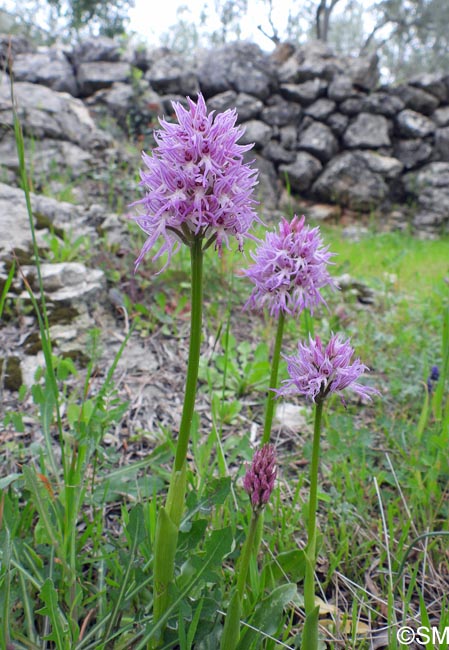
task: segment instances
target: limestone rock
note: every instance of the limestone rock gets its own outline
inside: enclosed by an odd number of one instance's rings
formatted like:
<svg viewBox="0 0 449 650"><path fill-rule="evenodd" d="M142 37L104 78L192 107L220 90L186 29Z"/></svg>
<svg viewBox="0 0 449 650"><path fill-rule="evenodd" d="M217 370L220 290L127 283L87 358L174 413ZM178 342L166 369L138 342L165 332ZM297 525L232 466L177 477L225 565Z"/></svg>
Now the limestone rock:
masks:
<svg viewBox="0 0 449 650"><path fill-rule="evenodd" d="M71 59L76 67L82 63L91 62L116 62L120 61L120 44L114 39L104 36L99 36L85 39L75 47L71 54Z"/></svg>
<svg viewBox="0 0 449 650"><path fill-rule="evenodd" d="M260 149L267 145L272 135L272 128L265 123L259 120L250 120L242 124L245 130L239 141L240 144L247 144L254 143L255 147Z"/></svg>
<svg viewBox="0 0 449 650"><path fill-rule="evenodd" d="M199 86L197 76L187 64L183 58L172 54L168 54L153 64L146 73L145 77L156 92L160 94L176 94L194 96L199 92Z"/></svg>
<svg viewBox="0 0 449 650"><path fill-rule="evenodd" d="M414 215L413 224L417 229L435 233L449 232L449 162L433 162L414 172L410 172L403 177L406 188L417 204L417 209Z"/></svg>
<svg viewBox="0 0 449 650"><path fill-rule="evenodd" d="M63 93L59 93L44 86L27 82L16 82L14 89L15 97L18 108L18 113L24 133L38 139L50 138L70 141L84 149L91 150L98 148L106 148L111 138L97 128L84 104L80 100ZM0 84L0 128L7 128L13 134L13 120L10 93L7 84Z"/></svg>
<svg viewBox="0 0 449 650"><path fill-rule="evenodd" d="M328 95L329 99L339 102L343 101L351 97L359 95L353 86L352 79L348 75L344 74L339 74L333 79L329 85L328 90Z"/></svg>
<svg viewBox="0 0 449 650"><path fill-rule="evenodd" d="M52 264L47 263L41 264L41 272L44 289L49 300L54 303L64 303L72 305L80 304L84 306L97 300L106 286L104 272L98 269L88 269L83 263L69 262ZM36 270L34 266L23 266L22 270L34 290L38 291L38 285L36 281Z"/></svg>
<svg viewBox="0 0 449 650"><path fill-rule="evenodd" d="M301 114L301 108L297 103L286 101L278 95L275 95L269 99L269 104L262 110L261 119L271 126L285 126L289 124L297 124Z"/></svg>
<svg viewBox="0 0 449 650"><path fill-rule="evenodd" d="M354 209L368 210L384 201L388 194L388 186L381 174L376 173L370 170L363 156L356 152L344 152L336 157L328 164L323 172L315 182L312 188L313 194L321 200L336 202Z"/></svg>
<svg viewBox="0 0 449 650"><path fill-rule="evenodd" d="M310 188L313 182L322 170L322 164L317 158L306 152L301 152L296 155L296 159L293 163L286 165L280 165L279 170L282 174L287 174L289 183L294 191L300 193L307 192Z"/></svg>
<svg viewBox="0 0 449 650"><path fill-rule="evenodd" d="M389 134L389 124L386 118L381 115L372 115L368 113L360 113L354 121L348 127L343 136L343 141L346 146L350 148L368 148L372 149L391 146L391 142Z"/></svg>
<svg viewBox="0 0 449 650"><path fill-rule="evenodd" d="M349 117L338 112L336 112L331 114L328 118L326 122L336 136L339 137L343 134L347 127L349 122Z"/></svg>
<svg viewBox="0 0 449 650"><path fill-rule="evenodd" d="M449 162L449 126L445 127L439 128L435 131L435 153L438 160L445 162Z"/></svg>
<svg viewBox="0 0 449 650"><path fill-rule="evenodd" d="M110 87L115 82L125 82L131 78L131 68L130 63L122 62L88 61L81 63L78 67L76 76L79 89L79 95L82 97L87 97L102 88Z"/></svg>
<svg viewBox="0 0 449 650"><path fill-rule="evenodd" d="M429 160L432 153L432 147L430 143L421 139L401 139L396 142L394 149L394 154L403 164L406 169L411 169Z"/></svg>
<svg viewBox="0 0 449 650"><path fill-rule="evenodd" d="M409 84L425 91L435 96L441 102L447 102L449 98L448 88L440 76L436 74L429 73L425 73L414 77L409 80Z"/></svg>
<svg viewBox="0 0 449 650"><path fill-rule="evenodd" d="M326 121L335 110L336 106L335 102L324 98L322 98L317 100L313 103L304 109L305 115L309 116L316 120L322 121Z"/></svg>
<svg viewBox="0 0 449 650"><path fill-rule="evenodd" d="M392 92L400 97L405 104L407 108L425 115L430 115L439 106L440 102L438 98L422 89L408 84L404 84L392 89Z"/></svg>
<svg viewBox="0 0 449 650"><path fill-rule="evenodd" d="M281 84L280 88L280 92L286 99L297 102L306 106L325 94L327 86L327 83L320 79L316 78L300 84Z"/></svg>
<svg viewBox="0 0 449 650"><path fill-rule="evenodd" d="M314 122L300 134L299 143L299 149L306 151L314 156L323 162L327 162L331 157L337 153L338 149L338 143L330 128L324 124L318 122Z"/></svg>
<svg viewBox="0 0 449 650"><path fill-rule="evenodd" d="M417 112L409 109L405 109L398 114L395 121L398 130L401 135L406 138L423 138L435 132L435 125L433 121Z"/></svg>
<svg viewBox="0 0 449 650"><path fill-rule="evenodd" d="M433 114L432 117L438 126L442 127L449 126L449 106L445 106L437 109Z"/></svg>
<svg viewBox="0 0 449 650"><path fill-rule="evenodd" d="M18 54L13 61L13 71L15 82L30 82L36 84L41 84L60 92L67 92L77 97L78 89L73 69L67 58L61 50L53 48L43 48L37 52Z"/></svg>
<svg viewBox="0 0 449 650"><path fill-rule="evenodd" d="M399 112L405 108L405 102L400 97L386 93L387 92L378 91L364 97L363 102L363 109L365 112L383 115L387 117L394 117Z"/></svg>
<svg viewBox="0 0 449 650"><path fill-rule="evenodd" d="M279 142L275 140L271 140L264 148L262 152L263 156L274 162L278 164L289 164L293 162L296 158L295 152L290 150L285 149Z"/></svg>
<svg viewBox="0 0 449 650"><path fill-rule="evenodd" d="M244 122L259 117L264 105L261 100L246 93L238 93L232 90L230 90L214 96L207 101L208 108L218 112L222 112L228 109L236 109L238 114L237 123Z"/></svg>
<svg viewBox="0 0 449 650"><path fill-rule="evenodd" d="M267 99L276 84L273 65L269 57L257 45L244 42L234 42L215 48L213 56L205 56L200 59L197 68L197 73L201 90L207 98L234 88L238 92L244 92L263 100Z"/></svg>

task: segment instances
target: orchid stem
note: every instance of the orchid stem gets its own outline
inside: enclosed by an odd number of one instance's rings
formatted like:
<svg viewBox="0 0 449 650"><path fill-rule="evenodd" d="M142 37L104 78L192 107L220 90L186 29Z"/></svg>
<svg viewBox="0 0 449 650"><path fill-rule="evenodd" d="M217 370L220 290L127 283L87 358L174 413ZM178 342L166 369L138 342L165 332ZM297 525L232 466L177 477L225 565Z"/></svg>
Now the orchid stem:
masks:
<svg viewBox="0 0 449 650"><path fill-rule="evenodd" d="M273 418L274 418L276 395L272 389L276 389L277 387L280 353L282 344L285 320L285 316L282 310L279 314L276 336L272 359L270 380L268 393L266 403L263 438L262 436L261 446L268 443L270 440Z"/></svg>

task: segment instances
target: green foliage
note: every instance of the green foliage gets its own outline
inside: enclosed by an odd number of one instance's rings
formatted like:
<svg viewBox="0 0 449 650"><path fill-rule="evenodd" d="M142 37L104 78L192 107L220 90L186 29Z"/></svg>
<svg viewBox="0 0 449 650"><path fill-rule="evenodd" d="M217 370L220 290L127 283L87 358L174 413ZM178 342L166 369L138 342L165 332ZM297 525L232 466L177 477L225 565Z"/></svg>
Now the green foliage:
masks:
<svg viewBox="0 0 449 650"><path fill-rule="evenodd" d="M127 22L127 12L134 4L133 0L114 0L114 3L107 0L69 0L66 2L63 0L47 0L48 4L57 10L58 17L62 17L67 21L69 29L77 33L81 31L87 24L94 23L98 26L99 33L108 36L113 37L123 33Z"/></svg>

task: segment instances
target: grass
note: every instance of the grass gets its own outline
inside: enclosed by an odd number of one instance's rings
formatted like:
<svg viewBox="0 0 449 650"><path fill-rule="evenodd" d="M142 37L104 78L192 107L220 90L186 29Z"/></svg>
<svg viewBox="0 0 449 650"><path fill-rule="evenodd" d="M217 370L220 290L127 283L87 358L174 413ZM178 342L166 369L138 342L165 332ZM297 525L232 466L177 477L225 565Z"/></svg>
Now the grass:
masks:
<svg viewBox="0 0 449 650"><path fill-rule="evenodd" d="M420 241L405 233L372 232L357 243L347 242L338 227L322 231L331 250L337 253L335 274L348 273L374 290L374 302L366 305L355 291L327 295L329 307L314 318L314 330L326 339L332 329L347 335L372 372L367 381L381 389L382 398L365 407L350 398L344 406L336 397L324 414L319 501L318 573L321 635L327 648L405 647L395 640L397 624L437 626L442 634L449 623L449 510L449 403L447 396L449 350L448 240ZM46 364L30 389L22 387L21 399L32 398L32 410L5 413L3 444L8 457L0 483L0 648L73 650L147 648L157 631L152 618L152 567L157 507L166 491L174 448L172 430L138 431L115 446L105 444L106 434L119 429L132 404L113 374L127 339L108 368L98 353L98 334L92 333L87 370L80 372L72 362L53 355L45 309L30 293L38 319ZM260 436L274 325L268 318L240 312L249 292L246 281L237 273L246 260L231 251L220 258L211 250L206 254L205 314L198 408L193 425L187 501L176 557L177 577L170 607L157 625L168 624L164 648L205 650L218 647L238 554L250 514L247 500L240 486L245 462L251 460L255 426ZM307 469L311 455L312 411L306 407L302 424L293 430L278 427L275 432L280 478L267 511L259 558L250 562L247 595L243 605L244 634L238 648L300 648L303 622L304 550L308 495ZM128 272L141 242L136 232L116 257L114 249L102 251L93 261L103 264L111 288L119 291L131 323L130 336L159 336L183 346L187 334L188 294L188 254L184 249L161 277L150 262L134 280ZM284 349L290 353L309 327L305 317L299 323L288 321ZM74 259L70 241L51 240L52 260ZM31 418L30 445L17 443L14 434ZM432 365L439 365L441 376L428 393L426 384ZM84 242L74 239L79 261L84 261ZM0 300L0 312L11 302L6 287ZM101 367L102 383L94 380ZM438 646L448 648L449 638Z"/></svg>

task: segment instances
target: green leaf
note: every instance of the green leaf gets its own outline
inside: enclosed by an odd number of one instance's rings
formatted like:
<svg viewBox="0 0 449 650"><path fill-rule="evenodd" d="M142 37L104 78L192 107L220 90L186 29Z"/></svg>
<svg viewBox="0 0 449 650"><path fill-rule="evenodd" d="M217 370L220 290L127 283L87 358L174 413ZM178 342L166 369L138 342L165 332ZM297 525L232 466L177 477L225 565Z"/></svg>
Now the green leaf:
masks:
<svg viewBox="0 0 449 650"><path fill-rule="evenodd" d="M40 598L44 603L44 607L37 611L37 613L48 616L52 625L52 630L50 634L44 638L50 641L54 641L58 650L70 650L71 646L69 635L69 626L67 621L59 607L58 600L58 595L53 582L49 577L42 586L40 593Z"/></svg>
<svg viewBox="0 0 449 650"><path fill-rule="evenodd" d="M298 583L304 579L305 571L305 555L303 550L296 549L277 554L275 559L264 567L263 572L271 576L274 582L285 581L285 576L287 576L291 582L295 582Z"/></svg>
<svg viewBox="0 0 449 650"><path fill-rule="evenodd" d="M319 609L319 605L307 615L304 626L302 634L302 639L301 650L316 650L318 647L318 627Z"/></svg>
<svg viewBox="0 0 449 650"><path fill-rule="evenodd" d="M18 479L22 479L22 475L17 473L12 473L7 476L0 479L0 490L4 490L13 482Z"/></svg>
<svg viewBox="0 0 449 650"><path fill-rule="evenodd" d="M254 629L248 628L243 628L240 641L237 647L238 650L249 650L254 640L263 636L263 633L271 635L275 634L281 622L281 618L284 608L296 597L297 589L296 584L288 583L274 589L271 594L258 603L254 613L249 622Z"/></svg>

